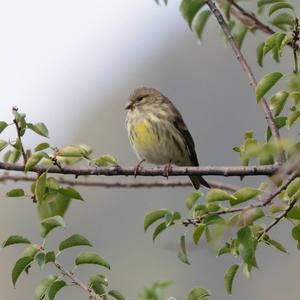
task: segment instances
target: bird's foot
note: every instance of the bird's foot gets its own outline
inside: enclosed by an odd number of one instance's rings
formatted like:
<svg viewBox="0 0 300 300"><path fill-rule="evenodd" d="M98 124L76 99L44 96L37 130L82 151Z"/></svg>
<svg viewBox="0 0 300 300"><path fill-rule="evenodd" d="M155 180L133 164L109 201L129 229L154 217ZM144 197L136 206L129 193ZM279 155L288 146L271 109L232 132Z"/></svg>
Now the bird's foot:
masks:
<svg viewBox="0 0 300 300"><path fill-rule="evenodd" d="M164 170L164 171L163 175L168 179L169 174L172 169L171 162L169 162L169 163L165 165Z"/></svg>
<svg viewBox="0 0 300 300"><path fill-rule="evenodd" d="M137 174L141 166L145 161L143 158L138 164L134 166L134 176L136 179L137 175Z"/></svg>

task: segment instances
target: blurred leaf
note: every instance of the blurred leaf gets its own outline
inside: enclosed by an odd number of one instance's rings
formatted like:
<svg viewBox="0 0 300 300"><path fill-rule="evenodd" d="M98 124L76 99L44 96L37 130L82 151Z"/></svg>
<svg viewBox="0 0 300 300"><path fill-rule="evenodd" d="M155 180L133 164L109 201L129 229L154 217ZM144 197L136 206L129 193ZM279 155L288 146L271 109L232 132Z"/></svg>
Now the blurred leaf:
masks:
<svg viewBox="0 0 300 300"><path fill-rule="evenodd" d="M195 28L195 31L200 41L201 39L202 41L202 37L205 26L211 14L212 13L208 10L203 10L199 15L196 20L194 28Z"/></svg>
<svg viewBox="0 0 300 300"><path fill-rule="evenodd" d="M118 164L117 160L114 156L107 154L103 155L101 155L101 156L97 158L92 160L92 163L97 166L103 166L116 165Z"/></svg>
<svg viewBox="0 0 300 300"><path fill-rule="evenodd" d="M276 3L271 6L269 10L269 16L270 16L275 12L281 9L289 9L294 10L294 7L290 4L286 2L278 2L280 3Z"/></svg>
<svg viewBox="0 0 300 300"><path fill-rule="evenodd" d="M253 198L254 198L260 194L261 194L261 191L257 189L250 187L244 187L236 192L232 195L233 197L234 198L230 199L230 204L233 206L238 204L249 200Z"/></svg>
<svg viewBox="0 0 300 300"><path fill-rule="evenodd" d="M185 237L183 234L180 238L180 246L178 254L179 261L180 259L183 263L190 264L188 260L186 249L185 241Z"/></svg>
<svg viewBox="0 0 300 300"><path fill-rule="evenodd" d="M23 257L31 257L33 261L34 257L39 250L40 248L40 246L36 244L32 244L29 246L23 251L22 256Z"/></svg>
<svg viewBox="0 0 300 300"><path fill-rule="evenodd" d="M226 290L229 295L233 294L232 293L232 287L234 278L239 268L239 265L235 264L231 266L230 266L225 273L224 280Z"/></svg>
<svg viewBox="0 0 300 300"><path fill-rule="evenodd" d="M210 296L210 292L207 290L203 288L195 288L191 290L188 297L188 300L205 300L206 298L206 297Z"/></svg>
<svg viewBox="0 0 300 300"><path fill-rule="evenodd" d="M225 243L225 245L219 249L217 256L220 256L226 254L231 253L230 243L229 245L229 243Z"/></svg>
<svg viewBox="0 0 300 300"><path fill-rule="evenodd" d="M261 43L257 46L256 51L257 62L259 66L263 67L263 60L264 56L263 52L264 46L265 43L263 42Z"/></svg>
<svg viewBox="0 0 300 300"><path fill-rule="evenodd" d="M45 124L43 123L38 123L34 124L30 123L27 123L27 127L36 133L42 136L47 137L48 137L48 130Z"/></svg>
<svg viewBox="0 0 300 300"><path fill-rule="evenodd" d="M207 202L222 201L228 200L232 199L232 196L227 193L226 191L219 189L211 189L207 194L206 198Z"/></svg>
<svg viewBox="0 0 300 300"><path fill-rule="evenodd" d="M226 221L223 218L217 215L212 215L205 217L203 221L203 224L210 225L219 223L223 223Z"/></svg>
<svg viewBox="0 0 300 300"><path fill-rule="evenodd" d="M110 290L108 293L108 294L118 300L125 300L125 298L119 291L115 290Z"/></svg>
<svg viewBox="0 0 300 300"><path fill-rule="evenodd" d="M76 265L87 264L94 264L102 266L106 268L110 269L110 266L108 262L103 258L97 254L93 252L83 252L76 257L75 262Z"/></svg>
<svg viewBox="0 0 300 300"><path fill-rule="evenodd" d="M37 286L34 293L34 299L37 300L42 300L45 296L46 293L50 286L54 283L58 276L50 275L41 280L39 284Z"/></svg>
<svg viewBox="0 0 300 300"><path fill-rule="evenodd" d="M8 125L6 122L2 121L0 121L0 134Z"/></svg>
<svg viewBox="0 0 300 300"><path fill-rule="evenodd" d="M186 205L186 207L190 210L192 209L197 201L202 195L201 193L197 192L190 192L187 197L185 201Z"/></svg>
<svg viewBox="0 0 300 300"><path fill-rule="evenodd" d="M75 188L71 187L66 187L68 188L60 188L59 191L60 193L73 199L79 200L83 200L82 196L80 194Z"/></svg>
<svg viewBox="0 0 300 300"><path fill-rule="evenodd" d="M286 124L287 117L283 117L279 116L281 117L276 117L275 120L275 124L278 129L279 129L285 126ZM266 140L269 141L272 136L272 134L270 129L268 126L266 134Z"/></svg>
<svg viewBox="0 0 300 300"><path fill-rule="evenodd" d="M83 236L78 234L75 234L71 236L63 241L59 244L59 251L62 251L68 248L74 247L77 246L92 246L90 242Z"/></svg>
<svg viewBox="0 0 300 300"><path fill-rule="evenodd" d="M44 152L37 152L30 157L29 158L25 166L25 172L32 170L41 160L43 158L49 158L49 156Z"/></svg>
<svg viewBox="0 0 300 300"><path fill-rule="evenodd" d="M19 188L17 189L13 189L6 193L6 196L9 197L20 197L25 196L25 193L23 189Z"/></svg>
<svg viewBox="0 0 300 300"><path fill-rule="evenodd" d="M43 268L45 264L45 253L43 252L38 252L35 256L34 258L37 263L38 263L39 267Z"/></svg>
<svg viewBox="0 0 300 300"><path fill-rule="evenodd" d="M240 25L237 30L234 34L233 36L234 36L235 41L238 48L241 49L243 42L248 31L248 27L244 25Z"/></svg>
<svg viewBox="0 0 300 300"><path fill-rule="evenodd" d="M294 105L297 105L295 106L299 105L300 99L300 92L295 91L290 93L290 97L293 101Z"/></svg>
<svg viewBox="0 0 300 300"><path fill-rule="evenodd" d="M257 267L255 256L255 251L256 245L250 229L248 226L247 226L240 229L237 234L238 247L239 253L241 257L245 263L251 266Z"/></svg>
<svg viewBox="0 0 300 300"><path fill-rule="evenodd" d="M268 244L274 247L280 251L285 253L289 253L288 252L282 244L277 241L270 239L269 239L265 242Z"/></svg>
<svg viewBox="0 0 300 300"><path fill-rule="evenodd" d="M35 193L34 193L38 202L40 206L43 200L45 195L46 187L47 173L45 172L41 174L36 181L35 189Z"/></svg>
<svg viewBox="0 0 300 300"><path fill-rule="evenodd" d="M12 273L12 281L14 288L15 286L17 281L22 272L26 270L32 262L34 257L26 256L19 259L18 259L13 268Z"/></svg>
<svg viewBox="0 0 300 300"><path fill-rule="evenodd" d="M288 186L286 190L286 193L288 196L290 198L294 196L299 196L300 188L300 178L295 178Z"/></svg>
<svg viewBox="0 0 300 300"><path fill-rule="evenodd" d="M48 300L54 300L56 295L62 288L66 286L66 282L65 281L60 279L53 282L49 288L47 294Z"/></svg>
<svg viewBox="0 0 300 300"><path fill-rule="evenodd" d="M8 144L5 140L0 140L0 151L2 151Z"/></svg>
<svg viewBox="0 0 300 300"><path fill-rule="evenodd" d="M275 109L275 116L277 116L281 113L284 106L289 95L289 93L285 91L279 91L281 92L277 92L275 95L274 94L270 100L270 107L271 109Z"/></svg>
<svg viewBox="0 0 300 300"><path fill-rule="evenodd" d="M256 90L256 97L258 103L264 95L282 78L283 74L278 72L274 72L266 75L261 79L257 85Z"/></svg>
<svg viewBox="0 0 300 300"><path fill-rule="evenodd" d="M284 1L282 0L259 0L257 3L258 7L260 7L266 5L275 3Z"/></svg>
<svg viewBox="0 0 300 300"><path fill-rule="evenodd" d="M108 286L108 282L107 278L103 275L98 274L96 275L90 276L89 279L89 284L93 284L97 283L105 286Z"/></svg>
<svg viewBox="0 0 300 300"><path fill-rule="evenodd" d="M78 145L71 145L64 147L58 150L57 154L58 156L67 157L82 157L84 156L82 150Z"/></svg>
<svg viewBox="0 0 300 300"><path fill-rule="evenodd" d="M45 264L52 262L56 261L55 260L55 255L54 251L50 251L46 253L45 258Z"/></svg>
<svg viewBox="0 0 300 300"><path fill-rule="evenodd" d="M291 127L294 123L300 116L300 111L296 110L297 111L292 111L288 116L286 122L286 124L287 128L291 128Z"/></svg>
<svg viewBox="0 0 300 300"><path fill-rule="evenodd" d="M195 244L198 245L200 239L206 227L206 225L204 224L198 224L200 225L196 225L198 226L194 228L193 235L193 239Z"/></svg>
<svg viewBox="0 0 300 300"><path fill-rule="evenodd" d="M182 0L180 7L180 10L184 19L188 22L189 27L191 28L193 20L199 11L206 3L206 1L204 0L200 0L196 1L192 0Z"/></svg>
<svg viewBox="0 0 300 300"><path fill-rule="evenodd" d="M144 221L144 231L148 231L146 230L155 222L160 219L165 217L165 215L167 212L167 210L163 209L159 210L156 210L149 213L145 216Z"/></svg>
<svg viewBox="0 0 300 300"><path fill-rule="evenodd" d="M18 235L11 235L11 236L7 238L7 240L2 243L2 247L4 248L11 245L20 244L29 244L31 243L30 240L22 236Z"/></svg>
<svg viewBox="0 0 300 300"><path fill-rule="evenodd" d="M34 149L36 152L49 148L51 146L47 143L41 143L37 145Z"/></svg>
<svg viewBox="0 0 300 300"><path fill-rule="evenodd" d="M57 227L64 227L66 226L64 220L61 216L54 216L45 219L41 221L41 235L44 239L47 236L50 231Z"/></svg>
<svg viewBox="0 0 300 300"><path fill-rule="evenodd" d="M273 17L272 23L271 21L272 25L273 25L284 31L286 31L286 25L287 25L291 26L293 23L293 18L290 14L286 13L284 13L277 15L274 19Z"/></svg>

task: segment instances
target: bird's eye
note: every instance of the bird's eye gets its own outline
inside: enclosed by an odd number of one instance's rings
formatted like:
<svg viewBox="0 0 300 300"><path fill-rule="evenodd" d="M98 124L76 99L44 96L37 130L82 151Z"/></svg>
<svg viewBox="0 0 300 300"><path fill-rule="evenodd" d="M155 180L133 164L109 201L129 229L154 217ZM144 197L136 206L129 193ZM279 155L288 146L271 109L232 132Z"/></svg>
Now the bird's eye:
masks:
<svg viewBox="0 0 300 300"><path fill-rule="evenodd" d="M138 102L142 100L143 100L144 97L142 96L138 97L137 100Z"/></svg>

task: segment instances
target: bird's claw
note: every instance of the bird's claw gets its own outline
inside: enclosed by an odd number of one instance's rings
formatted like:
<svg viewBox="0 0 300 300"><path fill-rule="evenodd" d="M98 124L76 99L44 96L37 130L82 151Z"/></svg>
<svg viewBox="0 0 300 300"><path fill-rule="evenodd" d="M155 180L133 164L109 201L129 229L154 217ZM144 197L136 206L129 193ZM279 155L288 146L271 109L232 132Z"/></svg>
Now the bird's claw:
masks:
<svg viewBox="0 0 300 300"><path fill-rule="evenodd" d="M170 163L166 165L165 165L163 174L168 180L169 174L172 168L171 163Z"/></svg>
<svg viewBox="0 0 300 300"><path fill-rule="evenodd" d="M144 159L142 160L135 166L134 167L134 178L138 177L137 176L137 174L141 166L145 160Z"/></svg>

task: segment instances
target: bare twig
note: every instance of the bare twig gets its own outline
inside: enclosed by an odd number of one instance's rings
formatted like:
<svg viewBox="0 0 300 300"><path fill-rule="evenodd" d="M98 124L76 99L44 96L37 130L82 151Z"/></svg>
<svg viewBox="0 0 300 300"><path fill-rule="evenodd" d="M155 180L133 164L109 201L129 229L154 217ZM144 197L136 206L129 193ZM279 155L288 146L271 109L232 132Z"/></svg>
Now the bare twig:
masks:
<svg viewBox="0 0 300 300"><path fill-rule="evenodd" d="M293 31L292 33L293 37L292 41L292 45L294 60L295 67L294 69L294 73L298 74L298 56L299 46L298 44L299 40L299 36L300 32L299 31L299 19L296 17L294 20L293 27Z"/></svg>
<svg viewBox="0 0 300 300"><path fill-rule="evenodd" d="M286 217L289 211L293 208L296 203L298 199L295 196L286 207L282 213L278 215L272 223L271 223L258 235L257 240L259 240L272 228L281 220Z"/></svg>
<svg viewBox="0 0 300 300"><path fill-rule="evenodd" d="M72 186L84 186L93 187L116 188L143 188L166 187L191 187L192 185L189 180L168 180L146 181L118 181L114 182L102 181L92 181L76 180L61 178L57 178L58 182L62 184L66 184ZM26 176L12 175L8 173L0 176L0 182L11 181L23 181L32 182L36 180L36 177L30 176ZM212 188L218 188L233 192L237 191L240 187L235 185L226 183L219 181L212 180L208 182Z"/></svg>
<svg viewBox="0 0 300 300"><path fill-rule="evenodd" d="M86 292L89 296L90 299L98 300L102 300L105 298L95 293L93 289L90 288L80 280L73 274L73 272L66 270L59 262L55 261L54 264L61 272L62 274L63 275L69 278L72 282L72 283L76 285Z"/></svg>
<svg viewBox="0 0 300 300"><path fill-rule="evenodd" d="M66 174L78 176L94 175L115 176L134 176L137 172L136 176L166 176L164 167L144 168L140 168L136 173L135 167L123 167L119 166L105 167L94 167L94 166L74 168L70 167L64 167L58 168L57 166L49 167L40 165L33 168L27 172L41 173L45 172L59 174ZM257 176L262 175L269 176L275 174L281 166L277 165L266 165L258 166L213 166L191 167L172 167L167 175L170 176L203 175L214 176L222 176L227 177L238 176ZM0 170L13 171L24 171L24 167L23 165L0 162Z"/></svg>
<svg viewBox="0 0 300 300"><path fill-rule="evenodd" d="M257 85L257 82L255 77L250 66L244 56L240 50L237 46L228 26L222 14L218 8L213 0L206 0L206 2L212 12L215 16L224 33L227 38L229 43L235 54L237 59L248 78L251 86L255 89ZM260 102L262 108L265 115L265 118L270 129L273 137L277 142L280 138L279 130L276 126L273 115L267 102L265 98L262 98ZM281 164L284 160L284 154L280 158Z"/></svg>
<svg viewBox="0 0 300 300"><path fill-rule="evenodd" d="M13 121L16 127L17 135L20 143L20 147L24 162L24 166L26 164L27 160L27 156L22 142L21 135L21 128L20 128L18 123L16 119L15 117ZM18 110L18 108L14 107L13 106L13 111L17 112Z"/></svg>

